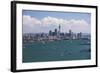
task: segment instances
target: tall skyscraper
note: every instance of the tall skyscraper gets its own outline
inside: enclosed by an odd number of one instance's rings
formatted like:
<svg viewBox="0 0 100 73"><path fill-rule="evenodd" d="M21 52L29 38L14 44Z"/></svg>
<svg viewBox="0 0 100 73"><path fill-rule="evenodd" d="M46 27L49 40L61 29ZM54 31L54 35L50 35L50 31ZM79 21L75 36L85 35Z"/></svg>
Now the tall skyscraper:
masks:
<svg viewBox="0 0 100 73"><path fill-rule="evenodd" d="M73 33L71 29L69 31L69 38L72 39Z"/></svg>
<svg viewBox="0 0 100 73"><path fill-rule="evenodd" d="M58 37L60 37L60 32L61 26L59 25L58 33Z"/></svg>
<svg viewBox="0 0 100 73"><path fill-rule="evenodd" d="M59 24L59 32L60 34L60 30L61 26Z"/></svg>
<svg viewBox="0 0 100 73"><path fill-rule="evenodd" d="M57 29L55 27L55 34L57 37Z"/></svg>

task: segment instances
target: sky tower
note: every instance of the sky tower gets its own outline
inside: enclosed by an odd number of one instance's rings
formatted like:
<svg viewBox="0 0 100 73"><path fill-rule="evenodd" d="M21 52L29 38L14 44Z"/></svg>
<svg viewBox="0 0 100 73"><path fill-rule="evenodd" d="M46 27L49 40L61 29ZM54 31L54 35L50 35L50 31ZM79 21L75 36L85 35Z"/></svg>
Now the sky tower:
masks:
<svg viewBox="0 0 100 73"><path fill-rule="evenodd" d="M59 24L59 33L60 31L61 26Z"/></svg>
<svg viewBox="0 0 100 73"><path fill-rule="evenodd" d="M61 26L59 25L58 35L60 38L60 32Z"/></svg>

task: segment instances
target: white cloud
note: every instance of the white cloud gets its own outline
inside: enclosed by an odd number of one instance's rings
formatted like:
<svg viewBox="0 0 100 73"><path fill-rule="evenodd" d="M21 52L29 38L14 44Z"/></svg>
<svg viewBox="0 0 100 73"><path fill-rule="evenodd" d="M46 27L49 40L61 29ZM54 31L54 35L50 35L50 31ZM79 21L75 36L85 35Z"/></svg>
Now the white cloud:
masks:
<svg viewBox="0 0 100 73"><path fill-rule="evenodd" d="M36 24L41 24L41 22L37 19L33 17L26 15L24 15L23 18L23 24L25 25L29 25L27 24L31 25L29 24L33 25Z"/></svg>
<svg viewBox="0 0 100 73"><path fill-rule="evenodd" d="M24 15L23 18L23 33L28 33L37 32L41 31L37 28L40 28L41 22L37 19L28 15Z"/></svg>
<svg viewBox="0 0 100 73"><path fill-rule="evenodd" d="M57 25L62 24L60 25L65 24L67 23L67 20L55 18L53 17L48 16L46 17L41 20L42 24L46 26L51 25Z"/></svg>
<svg viewBox="0 0 100 73"><path fill-rule="evenodd" d="M37 19L33 17L27 15L23 15L23 31L27 33L30 32L30 33L34 32L32 33L39 32L48 32L50 30L54 30L56 27L57 29L60 24L61 26L61 31L64 32L68 32L70 28L73 32L80 32L89 33L90 31L90 26L91 28L90 24L88 24L85 20L81 20L71 19L72 20L63 19L59 18L61 19L57 18L48 16L43 18L40 20Z"/></svg>
<svg viewBox="0 0 100 73"><path fill-rule="evenodd" d="M90 24L89 24L84 20L77 20L74 19L67 21L67 23L63 25L65 26L62 27L62 32L63 31L67 32L64 30L63 29L69 29L67 31L70 29L74 32L80 32L89 33L90 31L90 26L91 28Z"/></svg>

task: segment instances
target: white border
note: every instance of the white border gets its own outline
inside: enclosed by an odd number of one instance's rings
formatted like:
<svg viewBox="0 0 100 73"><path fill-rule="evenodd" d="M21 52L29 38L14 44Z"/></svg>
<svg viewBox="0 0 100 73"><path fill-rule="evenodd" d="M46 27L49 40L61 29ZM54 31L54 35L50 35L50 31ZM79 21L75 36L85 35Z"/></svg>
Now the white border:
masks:
<svg viewBox="0 0 100 73"><path fill-rule="evenodd" d="M96 23L95 25L96 19L95 21L96 17L95 15L96 11L96 10L92 8L88 8L76 7L70 7L60 6L62 7L58 6L51 6L39 5L35 5L21 4L17 4L17 11L16 9L17 13L16 11L17 15L17 21L16 19L17 30L17 48L15 49L17 49L16 53L17 51L17 55L16 59L17 57L16 63L17 61L17 70L28 69L32 69L45 68L60 67L67 67L80 66L91 65L95 65L96 61L95 63L96 59L95 61L96 53L96 47L95 49L96 43L95 45L96 41L95 42L96 38L94 35L96 35L96 30L95 32ZM91 13L91 34L92 32L91 36L91 40L92 38L91 43L91 60L79 60L75 61L77 60L73 61L64 61L48 62L40 62L26 63L22 63L22 11L23 9L30 10L44 10L48 11L46 10L53 11L61 11L65 12L63 11L68 12L68 11L71 12L86 12Z"/></svg>

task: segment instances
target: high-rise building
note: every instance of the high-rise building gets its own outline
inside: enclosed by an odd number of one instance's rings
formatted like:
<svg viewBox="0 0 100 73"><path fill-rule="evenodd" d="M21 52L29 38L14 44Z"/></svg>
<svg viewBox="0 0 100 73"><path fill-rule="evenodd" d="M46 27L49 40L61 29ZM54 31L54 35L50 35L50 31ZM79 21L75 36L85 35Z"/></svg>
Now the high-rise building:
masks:
<svg viewBox="0 0 100 73"><path fill-rule="evenodd" d="M53 35L52 34L52 31L50 29L49 31L49 36Z"/></svg>
<svg viewBox="0 0 100 73"><path fill-rule="evenodd" d="M55 34L57 37L57 29L55 27Z"/></svg>
<svg viewBox="0 0 100 73"><path fill-rule="evenodd" d="M69 30L69 38L72 39L72 32L73 34L72 30Z"/></svg>
<svg viewBox="0 0 100 73"><path fill-rule="evenodd" d="M80 32L81 33L77 33L77 39L81 39L82 37L82 33Z"/></svg>
<svg viewBox="0 0 100 73"><path fill-rule="evenodd" d="M61 26L59 25L58 33L58 37L60 37L60 32Z"/></svg>

